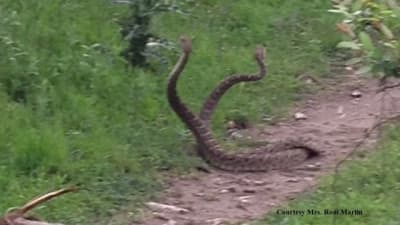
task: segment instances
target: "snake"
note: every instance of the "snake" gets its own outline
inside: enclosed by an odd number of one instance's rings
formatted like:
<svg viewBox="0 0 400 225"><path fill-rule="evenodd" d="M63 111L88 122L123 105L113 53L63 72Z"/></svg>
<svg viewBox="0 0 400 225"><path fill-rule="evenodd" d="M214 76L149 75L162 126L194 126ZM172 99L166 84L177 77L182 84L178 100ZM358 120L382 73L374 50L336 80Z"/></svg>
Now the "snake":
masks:
<svg viewBox="0 0 400 225"><path fill-rule="evenodd" d="M235 172L258 172L285 169L297 166L307 160L316 156L320 155L320 152L306 140L301 138L293 139L289 139L275 143L272 145L264 146L238 153L231 153L224 150L212 135L207 125L200 117L191 111L181 99L177 91L177 84L180 76L189 60L192 50L192 43L190 38L181 35L179 40L181 48L181 55L170 73L168 77L167 86L167 98L170 106L180 119L192 133L198 145L197 152L200 157L208 164L218 169ZM264 64L265 50L262 46L256 47L255 57L260 67L260 72L258 76L264 77L266 69ZM210 96L216 96L218 97L205 102L205 105L212 105L216 103L206 103L209 102L217 102L224 92L234 85L234 81L227 84L223 85L225 90L219 90L215 89ZM204 111L202 118L207 120L212 113L213 108L211 111ZM251 79L260 79L258 78L248 78Z"/></svg>
<svg viewBox="0 0 400 225"><path fill-rule="evenodd" d="M267 73L265 64L264 64L263 60L265 57L265 52L262 46L258 46L254 55L254 58L257 63L259 67L259 71L254 74L242 74L232 75L228 77L221 81L217 87L212 91L206 99L206 100L203 104L199 114L200 119L204 122L207 127L212 115L215 109L223 95L233 86L239 83L244 82L251 82L258 81L265 77L266 73Z"/></svg>

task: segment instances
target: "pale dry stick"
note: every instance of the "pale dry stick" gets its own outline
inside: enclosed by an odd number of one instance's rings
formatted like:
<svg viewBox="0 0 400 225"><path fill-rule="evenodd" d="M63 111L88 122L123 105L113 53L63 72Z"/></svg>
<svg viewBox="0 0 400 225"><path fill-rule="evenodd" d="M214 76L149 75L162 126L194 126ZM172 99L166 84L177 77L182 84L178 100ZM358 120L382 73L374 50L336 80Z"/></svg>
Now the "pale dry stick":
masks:
<svg viewBox="0 0 400 225"><path fill-rule="evenodd" d="M57 223L51 223L43 221L39 221L31 220L23 218L17 218L13 223L13 225L63 225L65 224Z"/></svg>
<svg viewBox="0 0 400 225"><path fill-rule="evenodd" d="M272 146L267 146L263 148L258 148L253 151L235 154L225 152L218 144L211 134L208 128L199 117L192 112L181 100L177 93L176 87L178 79L188 61L192 48L191 40L185 37L181 37L180 42L182 49L182 54L168 77L167 94L168 100L171 107L182 121L191 131L195 137L199 147L197 150L199 154L206 162L215 167L224 170L238 172L249 172L266 171L276 169L285 169L296 166L308 159L321 153L304 140L287 140L276 144ZM255 54L263 54L264 50L257 49ZM262 58L264 56L260 55L258 57Z"/></svg>
<svg viewBox="0 0 400 225"><path fill-rule="evenodd" d="M75 188L64 188L66 189L62 189L48 193L44 195L38 197L30 201L20 208L14 209L8 212L1 218L0 219L0 225L15 225L22 224L22 222L21 221L17 223L16 222L17 219L27 219L26 214L29 211L36 207L40 204L50 200L51 199L66 193L73 192L77 191L79 189Z"/></svg>

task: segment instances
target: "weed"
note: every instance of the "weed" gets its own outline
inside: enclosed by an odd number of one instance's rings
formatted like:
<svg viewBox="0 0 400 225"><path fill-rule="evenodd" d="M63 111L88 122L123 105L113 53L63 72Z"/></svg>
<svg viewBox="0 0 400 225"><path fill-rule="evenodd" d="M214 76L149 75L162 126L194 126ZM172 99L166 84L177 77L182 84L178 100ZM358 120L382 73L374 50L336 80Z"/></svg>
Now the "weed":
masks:
<svg viewBox="0 0 400 225"><path fill-rule="evenodd" d="M400 7L396 1L388 0L381 0L367 1L358 0L354 1L344 1L334 6L336 8L329 11L341 14L344 18L342 22L337 24L337 29L341 32L345 34L344 40L338 44L339 48L349 49L355 52L354 57L347 63L351 66L362 62L363 66L358 71L359 74L371 72L379 74L383 80L389 77L400 77L400 53L399 36L400 32L399 27Z"/></svg>

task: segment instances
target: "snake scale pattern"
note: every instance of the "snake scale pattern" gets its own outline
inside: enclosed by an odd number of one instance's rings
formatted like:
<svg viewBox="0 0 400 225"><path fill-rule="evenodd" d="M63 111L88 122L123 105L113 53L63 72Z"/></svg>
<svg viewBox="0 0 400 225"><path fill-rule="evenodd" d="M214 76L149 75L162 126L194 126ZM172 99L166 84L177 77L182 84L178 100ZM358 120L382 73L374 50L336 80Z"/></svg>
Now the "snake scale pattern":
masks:
<svg viewBox="0 0 400 225"><path fill-rule="evenodd" d="M319 151L302 139L295 139L287 140L263 147L240 153L229 153L223 150L217 142L212 136L208 126L208 122L213 111L219 100L226 91L236 83L244 81L256 81L262 79L266 73L264 62L265 49L259 46L255 52L255 58L260 68L259 73L255 75L241 75L233 76L224 80L210 95L203 106L200 116L195 115L182 101L178 95L176 88L178 79L185 67L189 59L192 49L192 44L190 39L182 36L180 40L182 51L181 55L169 76L167 87L167 95L169 103L171 107L182 121L187 126L194 136L198 145L197 149L199 156L203 158L207 163L216 168L223 170L237 172L255 172L284 169L290 168L298 165L310 158L319 155Z"/></svg>

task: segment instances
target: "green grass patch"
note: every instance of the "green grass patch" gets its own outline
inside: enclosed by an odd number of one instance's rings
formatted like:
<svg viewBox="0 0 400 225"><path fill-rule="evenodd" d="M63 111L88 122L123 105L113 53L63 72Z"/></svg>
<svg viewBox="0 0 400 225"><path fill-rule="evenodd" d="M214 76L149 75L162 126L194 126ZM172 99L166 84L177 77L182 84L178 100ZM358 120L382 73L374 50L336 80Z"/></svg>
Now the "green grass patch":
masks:
<svg viewBox="0 0 400 225"><path fill-rule="evenodd" d="M333 176L326 178L315 192L307 195L291 203L286 207L281 207L278 209L297 210L306 210L305 216L292 215L290 216L278 215L275 209L265 218L267 219L254 224L292 225L296 224L319 225L332 224L333 216L324 214L325 209L332 210L336 209L343 210L345 209L352 210L356 209L362 211L362 215L336 215L336 224L351 224L355 225L362 224L398 224L399 219L400 183L400 169L396 166L400 158L399 145L400 147L399 127L392 127L387 132L382 140L379 147L379 151L368 154L368 157L353 162L349 162L344 165L337 177L335 188L332 187ZM321 215L311 215L306 212L310 209L315 209L320 211Z"/></svg>
<svg viewBox="0 0 400 225"><path fill-rule="evenodd" d="M32 197L67 185L78 185L83 188L79 193L58 199L37 210L43 217L69 224L105 224L107 218L126 205L139 206L143 201L155 195L161 189L160 171L171 170L178 173L186 171L200 161L188 155L189 145L193 140L183 125L169 108L165 95L165 87L168 71L163 65L156 65L153 71L129 68L119 54L126 44L121 40L118 25L115 21L128 13L126 6L113 4L109 1L101 0L78 1L46 0L4 0L0 5L0 49L0 154L0 212L4 212L7 208L20 205ZM251 57L256 44L264 44L267 48L268 77L257 84L239 85L225 96L213 120L213 124L218 133L229 118L244 117L254 122L266 116L278 117L296 97L301 88L294 76L304 73L328 74L328 53L333 49L338 38L334 33L333 16L326 13L329 3L321 1L251 1L240 0L236 1L196 1L188 4L189 16L165 14L154 17L151 29L158 35L175 41L181 33L194 38L194 54L179 85L180 95L197 112L208 92L224 77L234 73L254 72L257 66ZM170 69L178 56L178 52L170 52L165 55Z"/></svg>

